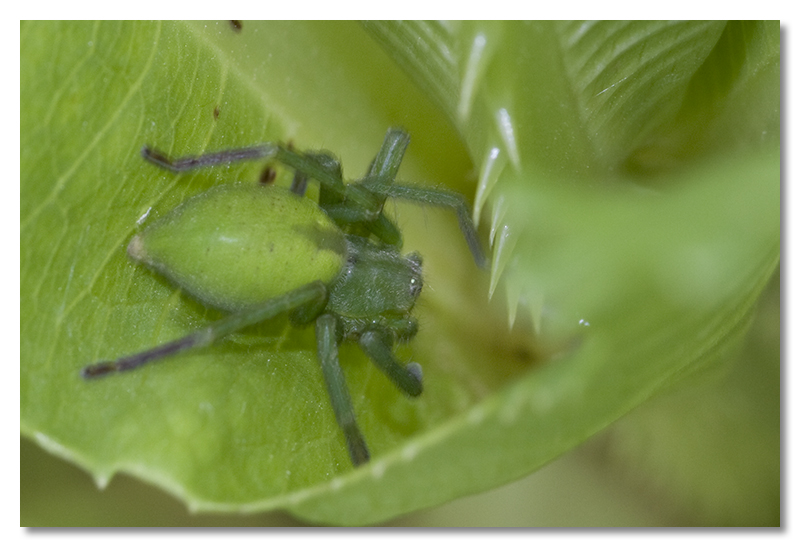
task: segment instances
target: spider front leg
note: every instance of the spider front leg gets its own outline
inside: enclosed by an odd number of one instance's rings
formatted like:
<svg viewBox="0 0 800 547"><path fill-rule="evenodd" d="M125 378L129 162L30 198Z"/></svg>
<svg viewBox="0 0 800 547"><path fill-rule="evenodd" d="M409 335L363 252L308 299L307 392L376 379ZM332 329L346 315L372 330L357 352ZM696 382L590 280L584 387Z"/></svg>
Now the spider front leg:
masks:
<svg viewBox="0 0 800 547"><path fill-rule="evenodd" d="M325 185L321 183L320 206L341 225L348 225L351 232L366 236L372 234L385 243L400 248L402 244L402 236L398 228L383 212L386 195L373 192L368 187L374 183L391 185L399 169L410 139L406 132L398 128L390 128L387 132L380 150L373 160L364 178L346 186L344 200L332 199L324 193Z"/></svg>
<svg viewBox="0 0 800 547"><path fill-rule="evenodd" d="M472 221L465 199L461 194L441 189L399 184L380 184L375 186L374 191L382 193L389 197L393 197L449 209L453 210L457 217L459 225L477 266L482 269L488 269L488 261L483 251L475 226Z"/></svg>
<svg viewBox="0 0 800 547"><path fill-rule="evenodd" d="M150 362L164 358L185 350L209 346L218 340L251 325L262 322L288 310L304 306L310 306L317 302L323 303L327 297L327 289L322 282L316 281L289 292L280 297L271 299L263 304L234 313L203 328L195 331L181 338L133 355L88 366L81 370L81 375L87 379L99 378L113 372L122 372L132 370Z"/></svg>
<svg viewBox="0 0 800 547"><path fill-rule="evenodd" d="M367 463L370 457L366 442L357 424L353 407L342 369L339 364L338 355L339 341L336 334L337 320L332 314L324 314L317 318L315 327L318 349L318 357L337 422L344 435L351 460L355 467Z"/></svg>
<svg viewBox="0 0 800 547"><path fill-rule="evenodd" d="M242 148L225 150L196 156L187 156L174 159L157 150L145 145L141 151L143 158L160 167L175 173L180 173L196 169L223 164L227 164L242 161L249 161L277 156L280 146L266 142L265 144Z"/></svg>
<svg viewBox="0 0 800 547"><path fill-rule="evenodd" d="M406 150L410 141L409 135L400 128L390 128L387 132L380 150L371 163L365 179L375 179L384 181L388 184L392 184L398 172ZM390 221L383 211L386 196L380 196L381 211L377 218L367 224L366 229L384 242L399 248L402 246L402 236L396 225Z"/></svg>
<svg viewBox="0 0 800 547"><path fill-rule="evenodd" d="M384 374L402 391L413 397L419 396L422 392L422 368L417 362L411 362L404 366L396 358L392 349L394 338L390 333L376 330L370 330L359 336L359 344L363 351Z"/></svg>
<svg viewBox="0 0 800 547"><path fill-rule="evenodd" d="M338 162L325 152L298 153L289 147L274 143L266 143L248 147L224 150L200 155L171 158L166 154L148 146L144 146L141 151L143 158L160 167L176 174L202 168L233 163L241 161L251 161L259 159L274 159L294 169L308 179L317 180L334 199L341 201L345 195L345 187ZM303 195L305 188L301 190L295 189L296 193ZM369 206L371 203L363 202L361 206Z"/></svg>

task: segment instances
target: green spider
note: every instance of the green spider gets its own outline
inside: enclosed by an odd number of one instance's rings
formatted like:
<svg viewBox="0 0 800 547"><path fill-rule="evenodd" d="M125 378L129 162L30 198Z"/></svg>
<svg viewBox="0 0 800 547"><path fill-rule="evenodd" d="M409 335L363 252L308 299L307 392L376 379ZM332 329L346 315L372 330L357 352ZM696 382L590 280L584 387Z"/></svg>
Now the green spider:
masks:
<svg viewBox="0 0 800 547"><path fill-rule="evenodd" d="M270 157L296 170L291 189L268 185L229 184L217 186L185 202L134 236L127 249L131 258L155 270L206 305L230 312L226 317L181 338L133 355L84 367L81 375L87 379L130 370L187 349L206 347L225 336L288 311L293 325L315 324L318 357L334 412L354 466L369 462L369 451L357 422L338 357L338 346L346 339L357 341L364 352L403 392L414 398L422 393L422 367L416 362L401 364L392 352L395 342L408 342L417 334L418 324L410 313L422 289L421 257L415 253L404 256L399 253L402 241L399 229L382 212L386 198L393 197L453 209L477 265L486 268L486 260L463 196L450 191L395 183L395 178L410 138L402 129L389 128L381 148L364 177L344 185L340 164L327 152L297 153L290 147L272 143L173 160L147 146L141 151L146 160L177 173L201 167ZM304 196L308 180L316 180L320 185L318 204Z"/></svg>

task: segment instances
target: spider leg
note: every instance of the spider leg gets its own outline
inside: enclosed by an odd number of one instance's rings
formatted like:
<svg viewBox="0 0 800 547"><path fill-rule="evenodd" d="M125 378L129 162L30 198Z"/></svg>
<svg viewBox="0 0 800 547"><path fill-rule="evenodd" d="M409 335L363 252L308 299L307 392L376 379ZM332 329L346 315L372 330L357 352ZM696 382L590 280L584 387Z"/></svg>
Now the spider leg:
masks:
<svg viewBox="0 0 800 547"><path fill-rule="evenodd" d="M361 181L361 185L378 196L399 198L451 209L456 213L459 225L477 265L484 269L488 267L488 262L481 247L475 226L472 222L466 202L460 194L441 189L420 187L411 185L397 184L395 180L402 159L410 140L408 134L397 128L389 128L381 149L371 165L366 177ZM372 231L387 243L392 242L378 235L377 231ZM397 231L399 244L399 232Z"/></svg>
<svg viewBox="0 0 800 547"><path fill-rule="evenodd" d="M360 206L347 203L328 205L323 207L326 213L330 217L340 226L347 226L349 232L358 234L366 237L370 234L374 234L377 238L385 243L399 248L402 244L402 236L397 226L382 212L383 202L375 199L371 193L364 200L372 200L375 206L367 210ZM355 185L351 185L347 190L356 189ZM356 228L362 227L361 232Z"/></svg>
<svg viewBox="0 0 800 547"><path fill-rule="evenodd" d="M249 147L225 150L196 156L189 156L173 159L158 150L145 146L141 149L141 154L145 159L158 166L174 173L178 173L215 165L242 161L246 161L277 156L280 146L268 143Z"/></svg>
<svg viewBox="0 0 800 547"><path fill-rule="evenodd" d="M317 318L315 326L318 348L318 356L329 395L336 419L344 435L352 463L357 466L367 463L370 456L365 440L357 425L355 414L343 373L338 360L338 347L339 343L336 333L336 318L328 313Z"/></svg>
<svg viewBox="0 0 800 547"><path fill-rule="evenodd" d="M304 196L307 188L308 178L306 175L300 172L296 172L293 179L290 189L292 192L300 196Z"/></svg>
<svg viewBox="0 0 800 547"><path fill-rule="evenodd" d="M325 151L309 151L305 153L305 158L317 162L319 166L331 176L333 181L340 181L333 184L337 188L343 186L342 177L342 170L340 162L332 155ZM343 200L343 194L336 190L329 190L330 181L321 185L319 200L321 204L329 202L332 203L337 203ZM297 169L291 187L291 191L299 195L304 195L308 184L309 176L304 170Z"/></svg>
<svg viewBox="0 0 800 547"><path fill-rule="evenodd" d="M174 173L180 173L196 169L241 161L249 161L266 158L272 158L295 170L298 175L292 185L292 191L303 196L305 190L305 185L308 179L317 180L321 185L321 203L339 203L345 200L346 190L339 162L328 153L323 151L299 153L289 147L274 143L267 143L248 147L224 150L200 155L171 158L166 154L145 145L141 151L143 158L158 166ZM372 210L375 216L380 210L380 205L376 208L374 199L362 192L346 196L357 206L367 210Z"/></svg>
<svg viewBox="0 0 800 547"><path fill-rule="evenodd" d="M157 166L175 173L179 173L215 165L268 158L272 158L321 183L340 200L344 198L344 185L339 164L331 155L325 152L317 152L299 153L289 147L275 143L266 143L247 147L230 149L199 155L171 158L166 154L148 146L142 148L141 153L144 158Z"/></svg>
<svg viewBox="0 0 800 547"><path fill-rule="evenodd" d="M402 236L396 225L384 214L383 209L387 195L374 192L371 187L376 184L380 186L391 185L398 171L410 139L406 132L397 128L390 128L378 153L372 161L365 177L345 187L345 199L327 199L321 192L320 205L332 219L341 225L360 226L363 235L372 234L385 243L398 247L402 246ZM322 190L326 189L323 182Z"/></svg>
<svg viewBox="0 0 800 547"><path fill-rule="evenodd" d="M382 372L404 392L413 397L419 396L422 392L422 369L418 363L412 362L405 366L398 362L391 348L392 337L388 334L372 330L362 334L359 339L359 343L362 349Z"/></svg>
<svg viewBox="0 0 800 547"><path fill-rule="evenodd" d="M377 192L385 193L389 197L404 199L453 210L457 217L459 225L477 266L483 269L488 268L488 262L482 247L475 227L471 220L469 210L463 196L455 192L438 188L430 188L411 185L395 184L384 184Z"/></svg>
<svg viewBox="0 0 800 547"><path fill-rule="evenodd" d="M390 128L387 132L380 150L372 162L363 183L364 187L369 188L369 179L376 179L386 181L389 185L393 182L398 172L403 158L410 141L409 135L400 128ZM383 212L383 205L387 196L380 196L381 211L377 218L367 223L367 229L382 241L398 248L402 246L402 235L397 227Z"/></svg>
<svg viewBox="0 0 800 547"><path fill-rule="evenodd" d="M112 361L102 362L82 368L81 375L87 379L98 378L113 372L122 372L134 369L152 361L164 358L188 349L206 347L220 339L247 326L261 322L291 309L317 301L324 301L327 297L327 289L320 280L301 287L257 306L236 312L205 327L180 338L139 353Z"/></svg>
<svg viewBox="0 0 800 547"><path fill-rule="evenodd" d="M374 176L382 176L386 177L390 180L394 180L396 176L406 150L410 141L410 137L404 130L397 128L390 128L386 134L381 148L376 156L373 160L367 173L367 177Z"/></svg>

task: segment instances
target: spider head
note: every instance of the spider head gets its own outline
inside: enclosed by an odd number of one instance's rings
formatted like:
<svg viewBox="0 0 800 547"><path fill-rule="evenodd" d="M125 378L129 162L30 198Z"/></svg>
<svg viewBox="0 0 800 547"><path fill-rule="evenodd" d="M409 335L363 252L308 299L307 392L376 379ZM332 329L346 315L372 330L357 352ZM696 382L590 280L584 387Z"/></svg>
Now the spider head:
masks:
<svg viewBox="0 0 800 547"><path fill-rule="evenodd" d="M369 319L385 315L405 315L409 313L422 289L421 258L416 252L406 256L401 255L395 247L376 243L361 237L348 235L348 257L340 275L329 287L330 291L328 309L345 317Z"/></svg>

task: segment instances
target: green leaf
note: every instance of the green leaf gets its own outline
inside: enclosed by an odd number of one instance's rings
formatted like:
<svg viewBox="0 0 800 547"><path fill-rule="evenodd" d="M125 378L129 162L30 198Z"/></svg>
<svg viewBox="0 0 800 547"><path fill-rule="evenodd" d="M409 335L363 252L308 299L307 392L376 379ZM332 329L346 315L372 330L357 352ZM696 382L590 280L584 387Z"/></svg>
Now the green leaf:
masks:
<svg viewBox="0 0 800 547"><path fill-rule="evenodd" d="M21 433L90 471L101 486L120 470L167 489L196 510L254 511L282 508L311 521L342 524L372 523L499 485L531 472L583 441L649 398L718 358L747 326L750 309L779 260L779 39L777 23L387 23L368 26L390 58L353 23L249 23L238 33L227 23L25 23L21 30ZM282 319L236 335L222 344L107 380L85 383L77 374L84 365L149 347L220 317L125 257L125 248L143 214L157 217L189 197L225 180L256 180L263 165L238 165L176 177L144 164L138 152L145 143L179 155L279 139L303 148L327 148L339 155L349 177L363 173L390 125L404 125L413 137L401 179L442 183L467 192L470 158L477 167L476 215L487 221L495 257L491 279L475 270L452 215L400 205L397 210L408 248L422 251L427 286L418 305L421 334L402 354L424 364L425 392L416 402L405 399L351 345L340 354L363 430L375 456L371 465L353 472L327 400L310 330L293 330ZM485 296L503 291L508 309ZM428 98L419 93L397 66L404 68Z"/></svg>
<svg viewBox="0 0 800 547"><path fill-rule="evenodd" d="M352 23L338 27L322 24L247 24L239 35L226 23L23 23L22 94L28 98L22 111L21 274L21 425L23 434L89 470L101 486L120 470L164 487L196 509L257 510L282 507L331 488L331 478L352 475L352 468L332 412L316 360L313 330L293 330L284 319L244 332L207 351L194 352L132 374L89 383L79 377L81 366L134 352L179 336L219 317L127 257L125 249L144 214L156 218L190 196L227 180L257 180L261 165L238 165L177 178L143 162L138 150L147 143L173 153L189 153L279 139L294 141L298 147L334 148L351 177L363 173L380 146L386 127L403 122L423 142L443 136L455 151L446 157L429 151L421 155L439 159L432 169L422 169L412 153L403 171L405 179L463 177L468 165L452 136L439 128L427 133L418 126L440 120L378 50L366 54L370 40ZM406 399L350 345L341 354L361 423L376 458L478 398L477 388L451 387L453 372L437 365L435 355L414 347L403 352L425 363L429 397L420 405ZM466 265L471 261L451 215L430 213L427 222L431 231L441 225ZM432 328L421 340L445 354L454 341L441 341ZM399 100L414 113L399 117L387 111ZM464 267L464 277L475 286L475 266ZM377 85L362 85L374 72L385 75ZM438 177L437 171L455 165L459 174ZM421 321L436 325L438 320L427 317L421 301ZM362 472L357 480L368 485L375 479ZM362 46L351 49L353 36L360 36Z"/></svg>

